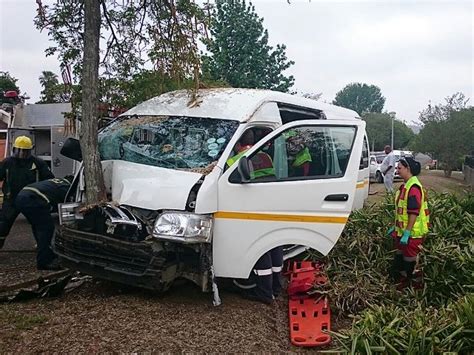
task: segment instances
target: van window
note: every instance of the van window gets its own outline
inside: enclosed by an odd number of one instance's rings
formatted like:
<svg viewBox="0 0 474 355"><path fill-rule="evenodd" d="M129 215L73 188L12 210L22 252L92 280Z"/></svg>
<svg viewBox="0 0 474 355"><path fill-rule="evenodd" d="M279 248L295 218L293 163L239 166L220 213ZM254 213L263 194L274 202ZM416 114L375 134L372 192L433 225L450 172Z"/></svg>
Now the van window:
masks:
<svg viewBox="0 0 474 355"><path fill-rule="evenodd" d="M360 163L359 170L361 170L368 167L369 165L369 150L368 145L367 138L368 137L364 136L364 140L362 149L362 153Z"/></svg>
<svg viewBox="0 0 474 355"><path fill-rule="evenodd" d="M300 126L285 131L249 157L250 162L251 178L254 182L266 182L271 181L328 178L340 177L344 176L351 153L357 127L347 126Z"/></svg>
<svg viewBox="0 0 474 355"><path fill-rule="evenodd" d="M324 113L320 110L308 108L301 107L293 105L281 103L278 103L278 107L279 109L282 122L284 124L294 121L302 120L315 119L326 119Z"/></svg>
<svg viewBox="0 0 474 355"><path fill-rule="evenodd" d="M238 121L230 120L203 118L156 116L133 116L117 120L113 122L99 133L99 151L102 160L123 160L142 164L175 169L187 169L204 168L217 161L239 125Z"/></svg>
<svg viewBox="0 0 474 355"><path fill-rule="evenodd" d="M239 160L242 155L255 144L268 134L272 132L272 128L265 126L254 126L244 131L237 142L234 146L226 164L225 169L229 167Z"/></svg>

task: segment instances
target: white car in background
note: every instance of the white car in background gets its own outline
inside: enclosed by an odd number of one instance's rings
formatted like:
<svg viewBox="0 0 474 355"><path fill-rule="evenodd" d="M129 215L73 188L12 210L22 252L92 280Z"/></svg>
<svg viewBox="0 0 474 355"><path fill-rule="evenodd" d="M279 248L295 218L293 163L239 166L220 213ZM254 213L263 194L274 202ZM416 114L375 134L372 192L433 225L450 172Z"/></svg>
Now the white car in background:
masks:
<svg viewBox="0 0 474 355"><path fill-rule="evenodd" d="M383 183L383 175L381 170L381 166L382 162L386 155L384 151L380 152L372 152L370 156L370 160L369 164L370 170L370 178L371 180L379 183ZM396 167L401 157L413 157L412 151L393 150L396 160ZM394 169L394 179L400 179L397 169Z"/></svg>

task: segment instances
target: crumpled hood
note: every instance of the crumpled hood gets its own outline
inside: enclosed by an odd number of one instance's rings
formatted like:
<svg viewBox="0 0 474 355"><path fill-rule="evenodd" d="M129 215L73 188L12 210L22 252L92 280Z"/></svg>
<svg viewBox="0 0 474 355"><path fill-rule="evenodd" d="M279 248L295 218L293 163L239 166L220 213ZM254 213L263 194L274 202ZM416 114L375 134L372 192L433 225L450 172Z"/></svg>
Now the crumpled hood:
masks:
<svg viewBox="0 0 474 355"><path fill-rule="evenodd" d="M203 175L197 173L175 170L139 164L125 161L116 160L102 161L105 184L108 192L112 192L112 201L125 205L152 210L169 209L184 210L190 192L192 188Z"/></svg>

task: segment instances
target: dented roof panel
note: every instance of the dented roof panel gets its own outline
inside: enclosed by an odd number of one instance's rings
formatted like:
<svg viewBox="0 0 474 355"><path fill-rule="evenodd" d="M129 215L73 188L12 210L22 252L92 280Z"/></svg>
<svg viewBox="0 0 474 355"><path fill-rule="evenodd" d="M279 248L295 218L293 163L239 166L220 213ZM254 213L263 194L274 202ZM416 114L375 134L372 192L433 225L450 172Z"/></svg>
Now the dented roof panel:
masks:
<svg viewBox="0 0 474 355"><path fill-rule="evenodd" d="M198 91L197 99L191 102L191 96L190 91L185 90L173 91L151 99L140 104L124 113L123 115L155 115L201 117L216 118L234 120L242 122L246 122L261 105L267 102L279 102L297 106L306 107L323 111L328 119L353 119L359 117L356 112L351 110L305 98L289 94L267 90L224 88L218 88L214 89L203 89Z"/></svg>

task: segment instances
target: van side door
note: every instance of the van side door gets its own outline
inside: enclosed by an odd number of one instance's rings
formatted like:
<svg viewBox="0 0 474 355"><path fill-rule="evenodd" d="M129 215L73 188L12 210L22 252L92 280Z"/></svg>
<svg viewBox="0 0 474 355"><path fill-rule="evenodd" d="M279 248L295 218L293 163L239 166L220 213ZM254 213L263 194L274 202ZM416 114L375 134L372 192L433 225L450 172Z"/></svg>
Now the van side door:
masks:
<svg viewBox="0 0 474 355"><path fill-rule="evenodd" d="M246 278L259 257L276 246L291 244L297 244L311 247L326 255L337 241L344 227L352 208L354 200L366 123L361 120L353 120L308 120L291 122L282 126L267 136L245 153L244 158L230 167L220 178L218 184L218 211L214 214L213 260L216 276ZM242 177L243 167L248 167L248 179Z"/></svg>

